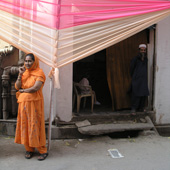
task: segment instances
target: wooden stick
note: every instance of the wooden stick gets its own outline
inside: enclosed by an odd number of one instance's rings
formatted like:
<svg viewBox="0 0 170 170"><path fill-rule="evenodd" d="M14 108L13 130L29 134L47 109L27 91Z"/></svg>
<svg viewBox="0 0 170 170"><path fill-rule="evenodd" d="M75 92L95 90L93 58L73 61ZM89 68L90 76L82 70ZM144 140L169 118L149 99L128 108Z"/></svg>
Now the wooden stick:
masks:
<svg viewBox="0 0 170 170"><path fill-rule="evenodd" d="M50 82L50 89L51 87L50 92L50 104L49 115L49 119L48 134L48 148L47 146L48 152L50 150L51 140L51 132L52 118L52 113L53 109L52 111L53 103L53 91L54 87L53 84L53 80L51 77Z"/></svg>

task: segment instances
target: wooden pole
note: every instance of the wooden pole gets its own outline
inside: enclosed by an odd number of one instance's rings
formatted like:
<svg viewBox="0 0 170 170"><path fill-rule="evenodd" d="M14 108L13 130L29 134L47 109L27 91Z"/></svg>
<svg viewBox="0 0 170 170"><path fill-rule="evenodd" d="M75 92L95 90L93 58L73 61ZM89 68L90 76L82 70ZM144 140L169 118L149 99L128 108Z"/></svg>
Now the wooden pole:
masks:
<svg viewBox="0 0 170 170"><path fill-rule="evenodd" d="M53 108L52 110L53 106L53 90L54 88L53 83L53 79L51 76L50 81L50 104L49 115L49 119L48 134L48 148L47 146L48 152L50 150L51 140L51 132L52 120L52 116Z"/></svg>

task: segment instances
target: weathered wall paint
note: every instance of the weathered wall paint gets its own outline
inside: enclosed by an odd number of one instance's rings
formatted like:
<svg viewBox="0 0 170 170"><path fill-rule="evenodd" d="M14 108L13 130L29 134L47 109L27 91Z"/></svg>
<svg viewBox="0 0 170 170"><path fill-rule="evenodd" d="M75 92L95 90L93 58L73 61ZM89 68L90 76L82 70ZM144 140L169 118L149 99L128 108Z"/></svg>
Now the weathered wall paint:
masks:
<svg viewBox="0 0 170 170"><path fill-rule="evenodd" d="M73 73L72 75L73 69L73 64L69 64L65 66L60 68L59 70L60 74L60 82L61 88L59 89L54 89L54 95L55 93L53 100L54 101L53 104L54 108L53 111L55 116L56 116L61 120L66 122L71 120L72 116L72 98L73 86L72 88L73 80Z"/></svg>
<svg viewBox="0 0 170 170"><path fill-rule="evenodd" d="M60 120L65 121L70 121L70 120L72 117L72 64L67 65L59 69L59 76L61 88L59 89L54 89L53 94L53 103L52 112L53 110L52 119L53 119L57 116ZM50 80L48 76L48 74L51 69L50 67L41 62L40 61L40 66L43 70L46 76L46 81L43 89L44 101L45 120L47 120L49 117L50 103Z"/></svg>
<svg viewBox="0 0 170 170"><path fill-rule="evenodd" d="M154 105L156 113L156 122L159 124L163 124L170 123L170 17L167 18L161 21L157 24L156 35L156 69L155 88L155 98Z"/></svg>

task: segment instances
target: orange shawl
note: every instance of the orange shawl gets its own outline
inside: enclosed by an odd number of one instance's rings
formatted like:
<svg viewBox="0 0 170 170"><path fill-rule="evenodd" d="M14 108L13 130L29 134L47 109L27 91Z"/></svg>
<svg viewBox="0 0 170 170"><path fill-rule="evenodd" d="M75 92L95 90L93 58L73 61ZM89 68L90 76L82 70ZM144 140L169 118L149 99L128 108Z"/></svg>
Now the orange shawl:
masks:
<svg viewBox="0 0 170 170"><path fill-rule="evenodd" d="M46 78L45 77L43 70L39 68L39 61L37 57L35 56L34 55L35 60L32 66L30 67L32 68L27 69L25 65L24 63L24 65L26 69L27 70L23 73L21 81L22 83L21 87L22 89L26 89L31 87L34 86L34 85L36 81L40 81L44 83ZM39 90L33 93L20 93L19 90L16 95L17 96L18 102L29 101L33 101L43 99L43 96L42 91L43 85ZM17 87L15 88L18 90Z"/></svg>

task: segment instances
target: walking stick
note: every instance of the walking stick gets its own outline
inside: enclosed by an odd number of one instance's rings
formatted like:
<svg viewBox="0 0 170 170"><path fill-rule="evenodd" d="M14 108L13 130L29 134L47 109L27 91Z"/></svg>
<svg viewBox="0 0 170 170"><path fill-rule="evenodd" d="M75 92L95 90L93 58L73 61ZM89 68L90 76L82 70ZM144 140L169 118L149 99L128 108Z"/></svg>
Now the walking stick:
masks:
<svg viewBox="0 0 170 170"><path fill-rule="evenodd" d="M53 105L53 88L54 90L53 83L53 79L51 76L50 81L50 104L49 115L49 119L48 134L48 148L47 146L48 152L50 150L51 140L51 133L52 119L52 113L53 109L52 111Z"/></svg>

